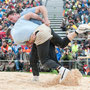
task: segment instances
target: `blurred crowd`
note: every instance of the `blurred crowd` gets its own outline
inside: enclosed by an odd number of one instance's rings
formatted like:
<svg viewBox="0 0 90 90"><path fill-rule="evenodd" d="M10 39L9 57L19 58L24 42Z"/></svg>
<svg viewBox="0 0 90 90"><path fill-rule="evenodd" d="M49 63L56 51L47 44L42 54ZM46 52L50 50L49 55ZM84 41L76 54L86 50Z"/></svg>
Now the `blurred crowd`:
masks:
<svg viewBox="0 0 90 90"><path fill-rule="evenodd" d="M34 7L41 5L42 5L41 0L0 0L0 40L3 38L7 38L5 34L5 32L6 32L8 28L12 28L14 24L15 23L10 22L7 17L6 17L8 12L12 10L16 11L18 13L22 12L23 10L27 8Z"/></svg>
<svg viewBox="0 0 90 90"><path fill-rule="evenodd" d="M13 10L18 13L21 13L24 9L34 7L41 5L42 5L42 0L0 0L0 60L1 60L5 61L4 64L6 61L7 60L12 60L12 62L9 62L10 65L11 63L12 65L13 60L16 65L16 70L23 70L22 69L24 64L23 60L30 60L29 59L30 54L32 46L32 45L29 47L28 47L24 45L18 45L13 42L10 38L6 36L6 32L8 29L12 29L12 28L14 24L15 23L10 22L7 17L7 13L12 10ZM0 66L2 66L2 62L0 62ZM27 62L29 61L25 61ZM21 66L21 69L20 68Z"/></svg>
<svg viewBox="0 0 90 90"><path fill-rule="evenodd" d="M90 24L90 0L63 0L64 2L64 4L63 9L64 7L63 16L64 16L61 26L62 30L67 32L67 34L76 30L80 24ZM61 50L63 49L59 49L64 52L61 52L61 56L60 54L61 58L60 59L65 61L66 60L77 60L79 56L88 56L90 57L90 31L86 30L88 31L82 35L78 36L80 39L81 40L77 39L79 40L73 40L73 42L69 43L69 44L65 49ZM90 64L90 58L87 60L89 60L89 66Z"/></svg>
<svg viewBox="0 0 90 90"><path fill-rule="evenodd" d="M64 18L62 22L61 29L62 27L62 30L70 32L71 31L75 31L78 27L80 24L90 24L90 0L63 0L64 2L64 6L63 7L64 9L63 14ZM80 35L81 39L80 43L78 40L77 43L78 44L82 44L77 48L79 49L83 49L78 51L80 51L84 50L84 53L86 53L87 50L85 49L90 48L90 31L89 31L85 33L85 40L82 40L83 36ZM82 54L85 55L86 55L86 54Z"/></svg>
<svg viewBox="0 0 90 90"><path fill-rule="evenodd" d="M71 30L76 30L79 25L82 24L86 24L90 23L90 0L63 0L64 2L64 4L63 9L64 7L63 15L64 17L61 28L65 31L70 29Z"/></svg>
<svg viewBox="0 0 90 90"><path fill-rule="evenodd" d="M85 69L90 68L90 38L86 40L81 42L81 44L77 44L79 43L76 41L72 42L74 43L69 43L67 47L63 48L56 47L56 53L57 59L60 63L61 65L69 69L76 68L76 67L83 73L81 74L85 74L83 67L86 65L88 67Z"/></svg>
<svg viewBox="0 0 90 90"><path fill-rule="evenodd" d="M8 12L12 10L17 11L15 12L21 13L24 9L32 7L36 7L37 6L42 5L42 0L0 0L0 60L14 60L14 62L16 65L16 70L22 70L24 66L24 61L22 60L28 60L27 63L29 60L30 52L31 52L32 45L29 47L21 45L16 45L10 38L6 36L6 33L7 29L12 28L14 24L15 23L10 22L7 17L6 18ZM77 29L80 24L86 24L90 23L90 0L62 0L64 1L64 5L63 7L64 9L63 14L64 18L62 22L61 27L63 31L69 31L69 32L73 30L73 31ZM77 60L78 58L78 56L90 56L90 36L89 36L88 36L86 40L80 41L82 42L77 41L69 43L69 44L66 48L62 49L58 47L56 47L56 51L57 59L58 61L63 60ZM11 61L9 63L9 67L13 65ZM0 62L0 67L2 64L2 62ZM64 63L67 67L67 62L66 64ZM87 33L86 32L85 36L87 34ZM0 69L2 69L1 66ZM90 35L90 33L88 33L89 34ZM70 64L72 64L71 62ZM5 67L4 68L5 70Z"/></svg>

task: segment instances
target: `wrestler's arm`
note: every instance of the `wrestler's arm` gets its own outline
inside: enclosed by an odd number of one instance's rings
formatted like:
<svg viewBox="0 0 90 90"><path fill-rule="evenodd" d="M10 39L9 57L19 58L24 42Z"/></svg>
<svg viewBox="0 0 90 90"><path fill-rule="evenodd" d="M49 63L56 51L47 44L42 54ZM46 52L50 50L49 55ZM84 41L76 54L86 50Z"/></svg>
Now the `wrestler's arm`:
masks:
<svg viewBox="0 0 90 90"><path fill-rule="evenodd" d="M42 13L42 14L44 18L44 20L48 22L49 25L51 23L47 21L49 21L48 18L48 14L46 8L43 6L39 6L41 7L37 7L35 13ZM67 36L70 41L71 41L78 35L74 32L72 33L71 33Z"/></svg>
<svg viewBox="0 0 90 90"><path fill-rule="evenodd" d="M45 25L50 26L50 22L48 18L48 14L47 10L45 6L40 6L36 7L35 13L37 14L40 13L43 15L44 20L44 24L47 24Z"/></svg>
<svg viewBox="0 0 90 90"><path fill-rule="evenodd" d="M39 20L43 22L43 19L38 15L34 13L31 12L29 13L25 15L24 14L24 19L29 20L33 18L34 19L35 19Z"/></svg>
<svg viewBox="0 0 90 90"><path fill-rule="evenodd" d="M31 18L35 19L40 20L45 24L48 26L50 26L50 22L48 18L48 14L46 9L45 6L37 6L35 9L35 13L31 12L26 14L25 16L24 14L24 18L28 20ZM44 20L41 18L39 18L41 17L37 15L40 13L43 15Z"/></svg>
<svg viewBox="0 0 90 90"><path fill-rule="evenodd" d="M36 37L35 33L31 35L29 41L26 41L26 44L27 46L34 43L36 38Z"/></svg>

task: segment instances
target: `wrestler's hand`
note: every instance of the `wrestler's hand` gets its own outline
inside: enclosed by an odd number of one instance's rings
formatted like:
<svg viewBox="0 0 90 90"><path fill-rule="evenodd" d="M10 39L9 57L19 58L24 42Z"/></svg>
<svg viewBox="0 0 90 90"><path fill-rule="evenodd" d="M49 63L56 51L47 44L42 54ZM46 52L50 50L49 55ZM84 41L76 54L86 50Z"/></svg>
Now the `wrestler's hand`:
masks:
<svg viewBox="0 0 90 90"><path fill-rule="evenodd" d="M27 46L33 44L35 41L36 37L35 33L31 35L29 41L26 42L26 44Z"/></svg>
<svg viewBox="0 0 90 90"><path fill-rule="evenodd" d="M50 21L48 20L44 20L44 24L48 26L50 26Z"/></svg>
<svg viewBox="0 0 90 90"><path fill-rule="evenodd" d="M40 16L39 20L43 23L44 23L44 21Z"/></svg>
<svg viewBox="0 0 90 90"><path fill-rule="evenodd" d="M90 26L87 24L81 24L76 31L78 34L81 34L87 31L88 30L90 30Z"/></svg>
<svg viewBox="0 0 90 90"><path fill-rule="evenodd" d="M45 20L41 19L42 23L44 23L44 21Z"/></svg>
<svg viewBox="0 0 90 90"><path fill-rule="evenodd" d="M29 41L30 43L34 43L36 38L35 32L34 34L32 34Z"/></svg>

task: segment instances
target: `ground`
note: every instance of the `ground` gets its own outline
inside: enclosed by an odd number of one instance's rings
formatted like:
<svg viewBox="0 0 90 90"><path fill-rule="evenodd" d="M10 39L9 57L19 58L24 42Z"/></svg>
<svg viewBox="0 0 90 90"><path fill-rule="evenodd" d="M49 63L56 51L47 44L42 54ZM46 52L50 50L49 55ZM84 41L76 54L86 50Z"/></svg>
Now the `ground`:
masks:
<svg viewBox="0 0 90 90"><path fill-rule="evenodd" d="M69 84L69 86L61 85L62 84L50 85L48 83L49 81L53 81L54 78L58 76L55 74L40 74L40 78L39 82L33 82L32 79L32 73L18 72L0 72L0 90L90 90L90 77L82 77L81 82L80 81L79 85L74 86L70 86Z"/></svg>

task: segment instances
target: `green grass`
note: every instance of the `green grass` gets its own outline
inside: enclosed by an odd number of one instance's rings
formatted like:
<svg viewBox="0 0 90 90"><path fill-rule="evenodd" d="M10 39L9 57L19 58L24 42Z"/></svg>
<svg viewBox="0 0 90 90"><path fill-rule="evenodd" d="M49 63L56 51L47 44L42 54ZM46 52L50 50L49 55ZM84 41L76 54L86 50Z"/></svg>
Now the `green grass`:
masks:
<svg viewBox="0 0 90 90"><path fill-rule="evenodd" d="M59 73L55 70L50 71L52 72L40 72L40 74L57 74ZM83 75L83 77L90 77L90 75ZM29 73L30 73L30 72L29 71Z"/></svg>
<svg viewBox="0 0 90 90"><path fill-rule="evenodd" d="M90 77L90 75L83 75L83 77Z"/></svg>
<svg viewBox="0 0 90 90"><path fill-rule="evenodd" d="M46 74L57 74L59 73L55 70L50 71L52 72L41 72L39 73Z"/></svg>
<svg viewBox="0 0 90 90"><path fill-rule="evenodd" d="M55 70L50 71L52 72L40 72L40 74L57 74L59 73ZM83 75L83 77L90 77L90 75ZM30 72L23 72L26 73L32 73Z"/></svg>
<svg viewBox="0 0 90 90"><path fill-rule="evenodd" d="M52 72L40 72L40 74L57 74L59 73L55 70L50 71ZM30 72L25 72L28 73L32 73Z"/></svg>

